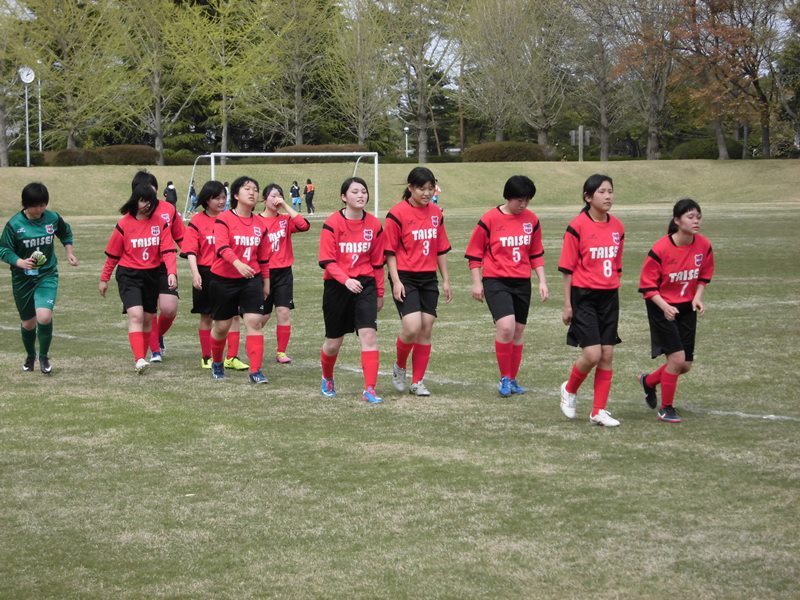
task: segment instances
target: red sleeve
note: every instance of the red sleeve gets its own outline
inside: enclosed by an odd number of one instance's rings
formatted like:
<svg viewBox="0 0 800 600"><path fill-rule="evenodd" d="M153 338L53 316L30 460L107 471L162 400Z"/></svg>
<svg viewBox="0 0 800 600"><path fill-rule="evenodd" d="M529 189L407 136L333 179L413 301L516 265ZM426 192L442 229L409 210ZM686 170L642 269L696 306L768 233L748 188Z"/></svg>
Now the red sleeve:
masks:
<svg viewBox="0 0 800 600"><path fill-rule="evenodd" d="M661 259L652 248L645 259L640 276L639 288L639 292L642 293L645 300L649 299L659 293L659 288L662 270L661 265Z"/></svg>
<svg viewBox="0 0 800 600"><path fill-rule="evenodd" d="M290 226L290 233L299 232L304 232L310 230L310 222L304 217L299 214L294 218L289 220Z"/></svg>
<svg viewBox="0 0 800 600"><path fill-rule="evenodd" d="M541 223L537 220L533 234L531 244L530 266L533 269L544 266L544 250L542 236Z"/></svg>
<svg viewBox="0 0 800 600"><path fill-rule="evenodd" d="M444 217L440 215L440 220L438 230L438 255L446 254L452 249L446 230L444 226Z"/></svg>
<svg viewBox="0 0 800 600"><path fill-rule="evenodd" d="M390 210L385 219L384 230L385 241L384 239L384 253L388 255L394 255L398 246L401 233L399 221Z"/></svg>
<svg viewBox="0 0 800 600"><path fill-rule="evenodd" d="M373 275L375 279L377 288L377 293L378 297L383 297L385 292L384 270L385 258L384 260L385 244L385 236L381 227L378 232L375 242L371 248L371 262L373 269Z"/></svg>
<svg viewBox="0 0 800 600"><path fill-rule="evenodd" d="M200 251L199 246L199 239L200 233L196 226L191 222L186 228L184 237L181 246L181 251L180 255L185 258L190 254L198 256Z"/></svg>
<svg viewBox="0 0 800 600"><path fill-rule="evenodd" d="M701 283L706 284L710 283L715 269L714 254L711 246L709 244L707 255L708 253L707 260L704 260L698 278Z"/></svg>
<svg viewBox="0 0 800 600"><path fill-rule="evenodd" d="M580 241L578 232L570 225L567 229L564 235L558 269L565 274L572 274L578 263Z"/></svg>
<svg viewBox="0 0 800 600"><path fill-rule="evenodd" d="M618 252L615 258L617 270L618 274L621 276L623 269L623 257L624 243L625 235L624 237L624 230L621 235Z"/></svg>
<svg viewBox="0 0 800 600"><path fill-rule="evenodd" d="M489 241L489 231L483 220L480 220L473 231L466 249L465 256L468 261L468 265L470 270L481 267Z"/></svg>
<svg viewBox="0 0 800 600"><path fill-rule="evenodd" d="M177 244L181 244L185 236L185 227L183 219L174 206L169 204L172 208L172 217L170 231L172 238Z"/></svg>
<svg viewBox="0 0 800 600"><path fill-rule="evenodd" d="M261 242L258 247L257 258L261 274L264 279L269 279L270 274L269 261L273 253L271 244L267 235L262 235Z"/></svg>
<svg viewBox="0 0 800 600"><path fill-rule="evenodd" d="M170 228L165 228L161 229L160 242L160 247L161 257L166 267L168 274L173 274L177 276L177 248L170 232Z"/></svg>
<svg viewBox="0 0 800 600"><path fill-rule="evenodd" d="M213 233L215 239L216 255L232 265L237 258L235 253L230 246L230 238L228 225L220 219L217 219L214 224Z"/></svg>
<svg viewBox="0 0 800 600"><path fill-rule="evenodd" d="M111 234L105 250L107 257L100 277L101 281L109 281L114 269L122 257L124 250L124 237L122 228L117 224Z"/></svg>
<svg viewBox="0 0 800 600"><path fill-rule="evenodd" d="M324 223L320 236L319 251L318 255L320 267L324 269L329 276L340 283L344 284L349 277L341 268L337 263L338 253L334 231L328 223Z"/></svg>

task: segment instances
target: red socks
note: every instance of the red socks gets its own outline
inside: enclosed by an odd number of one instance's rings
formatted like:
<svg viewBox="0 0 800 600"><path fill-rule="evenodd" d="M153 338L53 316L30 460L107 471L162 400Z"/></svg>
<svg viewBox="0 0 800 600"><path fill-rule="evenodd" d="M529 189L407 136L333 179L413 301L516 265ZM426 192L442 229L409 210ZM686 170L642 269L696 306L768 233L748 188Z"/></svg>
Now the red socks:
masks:
<svg viewBox="0 0 800 600"><path fill-rule="evenodd" d="M414 344L412 359L412 383L419 383L424 377L429 361L431 353L431 344Z"/></svg>
<svg viewBox="0 0 800 600"><path fill-rule="evenodd" d="M507 377L511 378L512 366L513 342L503 343L495 340L495 344L496 358L501 378L503 377Z"/></svg>
<svg viewBox="0 0 800 600"><path fill-rule="evenodd" d="M250 364L250 373L254 373L261 370L263 362L264 336L259 334L260 335L246 335L246 351ZM230 353L230 346L229 348L229 355Z"/></svg>
<svg viewBox="0 0 800 600"><path fill-rule="evenodd" d="M598 411L606 407L610 390L613 372L611 369L607 370L598 368L595 369L594 388L594 396L592 416L596 415Z"/></svg>
<svg viewBox="0 0 800 600"><path fill-rule="evenodd" d="M227 346L228 346L226 358L230 359L238 356L239 347L240 343L240 331L237 329L236 331L230 330L227 336Z"/></svg>
<svg viewBox="0 0 800 600"><path fill-rule="evenodd" d="M198 336L200 341L201 351L201 356L205 359L211 356L211 339L210 330L198 329Z"/></svg>
<svg viewBox="0 0 800 600"><path fill-rule="evenodd" d="M396 341L396 353L397 357L396 362L399 367L405 369L407 366L407 361L408 357L415 345L416 344L410 343L404 343L398 335Z"/></svg>
<svg viewBox="0 0 800 600"><path fill-rule="evenodd" d="M662 408L673 405L675 395L677 386L678 374L673 374L663 369L661 376L661 399Z"/></svg>
<svg viewBox="0 0 800 600"><path fill-rule="evenodd" d="M211 335L210 334L211 346L211 353L213 362L223 362L224 351L226 340L225 338L218 340Z"/></svg>
<svg viewBox="0 0 800 600"><path fill-rule="evenodd" d="M278 353L285 353L290 339L291 333L291 325L277 325L276 328L277 350Z"/></svg>
<svg viewBox="0 0 800 600"><path fill-rule="evenodd" d="M160 352L159 335L159 320L157 316L153 315L151 327L151 330L149 334L149 348L151 352Z"/></svg>
<svg viewBox="0 0 800 600"><path fill-rule="evenodd" d="M334 372L334 367L338 357L338 353L331 356L328 356L325 352L321 350L320 355L321 366L322 372L322 377L326 379L332 379Z"/></svg>
<svg viewBox="0 0 800 600"><path fill-rule="evenodd" d="M525 344L514 344L512 348L511 371L510 379L516 379L518 375L521 363L524 345Z"/></svg>
<svg viewBox="0 0 800 600"><path fill-rule="evenodd" d="M379 363L379 350L374 350L372 351L361 351L361 360L365 386L365 389L376 386L377 382Z"/></svg>
<svg viewBox="0 0 800 600"><path fill-rule="evenodd" d="M666 363L664 363L655 371L651 373L645 377L645 382L648 386L653 387L657 385L662 382L662 378L666 367Z"/></svg>
<svg viewBox="0 0 800 600"><path fill-rule="evenodd" d="M143 332L129 332L128 335L130 344L135 361L145 358L147 350L147 333Z"/></svg>
<svg viewBox="0 0 800 600"><path fill-rule="evenodd" d="M576 394L578 390L587 377L589 373L582 373L577 367L574 363L568 380L566 386L566 391L572 394Z"/></svg>

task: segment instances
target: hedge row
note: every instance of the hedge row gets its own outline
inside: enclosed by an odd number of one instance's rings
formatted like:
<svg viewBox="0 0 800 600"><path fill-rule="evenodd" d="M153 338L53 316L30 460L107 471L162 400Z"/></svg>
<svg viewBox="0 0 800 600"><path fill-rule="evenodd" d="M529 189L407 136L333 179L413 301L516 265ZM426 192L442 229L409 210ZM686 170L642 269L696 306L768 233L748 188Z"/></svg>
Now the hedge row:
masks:
<svg viewBox="0 0 800 600"><path fill-rule="evenodd" d="M117 145L91 149L82 148L61 150L55 154L52 160L52 165L58 166L99 165L155 165L158 161L158 153L154 148L144 145Z"/></svg>
<svg viewBox="0 0 800 600"><path fill-rule="evenodd" d="M526 161L547 161L556 159L551 148L532 143L518 142L490 142L469 147L464 151L463 162L503 162Z"/></svg>
<svg viewBox="0 0 800 600"><path fill-rule="evenodd" d="M698 139L678 144L672 151L670 155L672 159L718 159L719 155L716 140L712 139ZM726 138L726 143L730 159L740 159L742 155L742 144L735 140Z"/></svg>

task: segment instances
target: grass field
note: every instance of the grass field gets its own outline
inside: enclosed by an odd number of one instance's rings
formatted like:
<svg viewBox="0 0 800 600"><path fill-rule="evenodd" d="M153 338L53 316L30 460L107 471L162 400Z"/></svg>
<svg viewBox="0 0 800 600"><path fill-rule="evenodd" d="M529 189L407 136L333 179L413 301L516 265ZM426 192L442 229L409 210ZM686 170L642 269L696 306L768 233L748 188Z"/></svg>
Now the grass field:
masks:
<svg viewBox="0 0 800 600"><path fill-rule="evenodd" d="M441 307L426 384L434 396L423 400L395 393L388 380L398 320L392 305L380 314L382 406L363 405L356 339L347 339L337 366L338 399L320 398L321 276L315 253L321 220L338 205L337 187L350 168L340 165L241 169L265 182L312 178L320 191L311 233L296 236L295 301L291 367L265 362L271 384L254 388L241 373L216 383L201 369L187 265L181 264L182 307L167 340L166 361L137 378L115 288L102 300L96 290L105 245L134 168L0 169L0 221L17 209L21 185L34 178L50 186L52 203L73 225L81 266L73 270L63 259L53 349L54 376L20 372L23 354L7 273L0 280L0 598L319 598L798 598L800 591L800 395L794 374L798 367L800 180L796 161L443 165L434 168L442 183L446 223L454 248L450 260L455 302ZM562 418L557 390L577 354L565 345L557 258L564 226L580 207L580 184L598 167L615 177L618 215L627 226L621 324L610 407L623 426L608 431L588 425L591 381L585 386L577 421ZM551 300L532 309L520 382L531 390L524 397L498 398L489 310L470 299L464 246L479 215L498 201L507 175L528 173L540 189L531 208L542 218ZM672 204L681 194L697 198L704 210L704 232L714 243L718 271L706 294L707 314L700 320L695 369L679 382L676 404L686 420L678 426L660 424L644 403L635 375L652 367L644 305L636 291L639 269L650 244L665 232ZM381 207L388 208L399 195L408 166L381 166ZM170 177L184 193L187 168L153 168L163 186ZM266 358L274 349L274 321L266 330Z"/></svg>

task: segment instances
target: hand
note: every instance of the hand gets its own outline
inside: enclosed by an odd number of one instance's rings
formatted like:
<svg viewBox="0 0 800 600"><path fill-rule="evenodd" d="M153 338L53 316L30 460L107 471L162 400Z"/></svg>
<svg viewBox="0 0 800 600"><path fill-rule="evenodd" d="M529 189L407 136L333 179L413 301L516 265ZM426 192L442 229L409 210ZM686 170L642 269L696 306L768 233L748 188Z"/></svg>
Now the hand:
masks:
<svg viewBox="0 0 800 600"><path fill-rule="evenodd" d="M75 267L79 266L79 262L77 258L74 254L70 253L68 254L67 255L67 260L70 265L74 267Z"/></svg>
<svg viewBox="0 0 800 600"><path fill-rule="evenodd" d="M100 280L98 287L101 297L105 297L108 287L108 282Z"/></svg>
<svg viewBox="0 0 800 600"><path fill-rule="evenodd" d="M573 311L571 305L565 305L562 312L562 321L565 325L570 326L573 316Z"/></svg>
<svg viewBox="0 0 800 600"><path fill-rule="evenodd" d="M395 284L393 281L392 290L392 294L394 299L399 302L403 302L405 297L405 289L403 284L398 280Z"/></svg>
<svg viewBox="0 0 800 600"><path fill-rule="evenodd" d="M379 313L382 309L384 305L384 298L385 297L381 296L377 298L377 310Z"/></svg>
<svg viewBox="0 0 800 600"><path fill-rule="evenodd" d="M255 270L247 264L238 259L232 264L237 270L244 278L251 279L255 276Z"/></svg>
<svg viewBox="0 0 800 600"><path fill-rule="evenodd" d="M280 197L273 200L273 201L276 211L280 210L282 208L286 208L287 205L284 199L285 198Z"/></svg>
<svg viewBox="0 0 800 600"><path fill-rule="evenodd" d="M544 302L548 300L549 296L549 290L546 282L539 282L539 293L541 301Z"/></svg>
<svg viewBox="0 0 800 600"><path fill-rule="evenodd" d="M692 309L698 313L698 315L703 316L705 311L703 302L701 300L695 299L692 302Z"/></svg>
<svg viewBox="0 0 800 600"><path fill-rule="evenodd" d="M202 278L201 276L198 272L197 274L193 274L192 278L192 282L193 288L198 290L202 290Z"/></svg>
<svg viewBox="0 0 800 600"><path fill-rule="evenodd" d="M363 291L363 287L360 281L354 278L350 278L346 280L344 286L351 292L355 294L359 294Z"/></svg>
<svg viewBox="0 0 800 600"><path fill-rule="evenodd" d="M480 282L473 283L471 291L472 298L482 303L484 300L484 290L483 283L479 281Z"/></svg>
<svg viewBox="0 0 800 600"><path fill-rule="evenodd" d="M453 298L451 286L449 280L443 281L442 286L445 298L445 303L447 304L451 303Z"/></svg>
<svg viewBox="0 0 800 600"><path fill-rule="evenodd" d="M23 259L21 258L16 261L16 266L21 269L32 269L36 268L36 261L30 257Z"/></svg>
<svg viewBox="0 0 800 600"><path fill-rule="evenodd" d="M176 289L178 286L177 275L175 274L169 274L168 277L168 287L171 291L172 290Z"/></svg>
<svg viewBox="0 0 800 600"><path fill-rule="evenodd" d="M668 304L663 310L663 314L668 321L674 321L679 312L679 310L674 306Z"/></svg>

